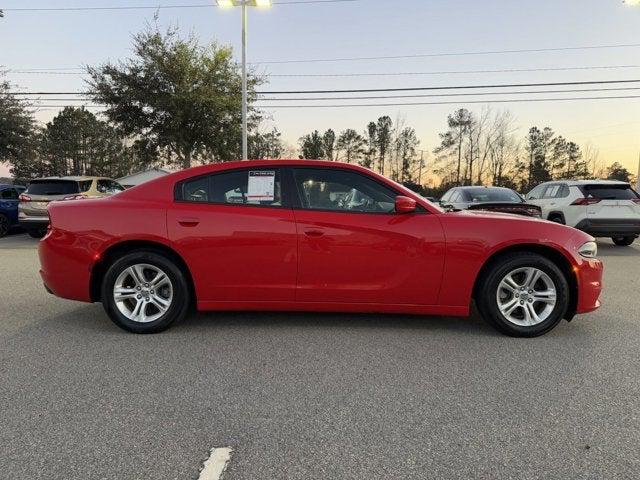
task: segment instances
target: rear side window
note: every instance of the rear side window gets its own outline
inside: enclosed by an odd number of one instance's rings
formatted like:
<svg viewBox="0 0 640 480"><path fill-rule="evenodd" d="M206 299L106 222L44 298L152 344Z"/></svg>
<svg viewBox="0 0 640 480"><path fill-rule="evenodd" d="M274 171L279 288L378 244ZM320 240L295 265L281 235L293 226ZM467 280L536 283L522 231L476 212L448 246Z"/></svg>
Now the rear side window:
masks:
<svg viewBox="0 0 640 480"><path fill-rule="evenodd" d="M119 192L125 190L121 185L114 181L105 179L97 180L97 189L100 193L107 194L111 195Z"/></svg>
<svg viewBox="0 0 640 480"><path fill-rule="evenodd" d="M595 198L603 200L630 200L639 198L639 195L627 185L586 185L582 187L583 194L588 198Z"/></svg>
<svg viewBox="0 0 640 480"><path fill-rule="evenodd" d="M58 195L75 194L80 192L78 182L69 180L35 180L30 183L26 192L33 195Z"/></svg>
<svg viewBox="0 0 640 480"><path fill-rule="evenodd" d="M86 192L90 190L92 186L93 182L93 180L88 180L84 181L78 181L80 192Z"/></svg>
<svg viewBox="0 0 640 480"><path fill-rule="evenodd" d="M557 185L549 185L546 189L542 198L547 199L552 198L556 198L558 194L560 191L561 186L556 184Z"/></svg>
<svg viewBox="0 0 640 480"><path fill-rule="evenodd" d="M282 196L281 173L278 169L256 169L252 170L238 170L201 177L183 182L177 191L177 199L183 201L225 204L265 206L279 207L283 205Z"/></svg>
<svg viewBox="0 0 640 480"><path fill-rule="evenodd" d="M13 188L7 188L7 189L0 191L0 198L4 200L14 200L18 199L18 192Z"/></svg>

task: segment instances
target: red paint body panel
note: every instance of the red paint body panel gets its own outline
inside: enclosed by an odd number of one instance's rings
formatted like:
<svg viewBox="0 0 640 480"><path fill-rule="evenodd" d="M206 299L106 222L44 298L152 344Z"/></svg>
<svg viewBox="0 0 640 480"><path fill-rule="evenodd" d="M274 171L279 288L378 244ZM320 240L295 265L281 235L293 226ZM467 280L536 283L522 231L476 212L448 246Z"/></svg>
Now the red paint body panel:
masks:
<svg viewBox="0 0 640 480"><path fill-rule="evenodd" d="M524 245L544 246L562 254L573 268L578 286L577 313L586 313L598 307L602 275L602 262L582 258L576 250L591 237L579 231L554 223L518 216L486 212L464 212L446 213L413 192L361 167L322 161L279 160L272 161L235 162L197 167L155 180L108 198L51 203L51 231L40 243L41 275L46 285L58 296L89 302L92 270L110 247L131 240L151 242L170 248L183 259L193 278L198 308L202 310L278 310L410 313L464 316L468 314L475 282L484 264L496 253L506 248ZM346 213L243 205L176 202L173 197L176 184L184 179L234 168L283 167L296 165L349 169L368 175L417 202L416 213L396 214Z"/></svg>

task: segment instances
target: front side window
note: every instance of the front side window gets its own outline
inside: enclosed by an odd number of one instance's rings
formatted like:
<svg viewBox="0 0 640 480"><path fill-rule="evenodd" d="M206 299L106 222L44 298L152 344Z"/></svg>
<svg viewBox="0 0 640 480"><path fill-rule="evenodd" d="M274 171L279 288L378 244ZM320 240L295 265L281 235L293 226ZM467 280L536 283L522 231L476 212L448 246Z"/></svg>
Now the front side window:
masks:
<svg viewBox="0 0 640 480"><path fill-rule="evenodd" d="M193 202L202 202L226 204L265 206L282 206L282 189L279 169L267 169L261 170L255 169L253 170L236 170L197 178L183 182L177 193L179 200Z"/></svg>
<svg viewBox="0 0 640 480"><path fill-rule="evenodd" d="M306 209L370 213L392 213L395 208L395 199L396 195L394 191L360 174L341 170L301 168L294 170L295 182L301 199L302 207Z"/></svg>
<svg viewBox="0 0 640 480"><path fill-rule="evenodd" d="M541 195L543 191L546 187L546 185L540 185L536 187L533 190L528 193L526 198L531 200L540 199L542 195Z"/></svg>

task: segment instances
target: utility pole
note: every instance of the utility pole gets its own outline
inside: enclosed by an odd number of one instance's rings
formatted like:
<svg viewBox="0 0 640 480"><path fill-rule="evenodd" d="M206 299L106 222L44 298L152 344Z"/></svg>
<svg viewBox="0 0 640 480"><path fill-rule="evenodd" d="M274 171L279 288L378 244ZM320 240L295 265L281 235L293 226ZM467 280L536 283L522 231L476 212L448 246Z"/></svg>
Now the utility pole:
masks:
<svg viewBox="0 0 640 480"><path fill-rule="evenodd" d="M421 154L421 156L419 168L419 176L418 183L421 187L422 185L421 179L422 175L422 169L424 165L424 150L420 150Z"/></svg>

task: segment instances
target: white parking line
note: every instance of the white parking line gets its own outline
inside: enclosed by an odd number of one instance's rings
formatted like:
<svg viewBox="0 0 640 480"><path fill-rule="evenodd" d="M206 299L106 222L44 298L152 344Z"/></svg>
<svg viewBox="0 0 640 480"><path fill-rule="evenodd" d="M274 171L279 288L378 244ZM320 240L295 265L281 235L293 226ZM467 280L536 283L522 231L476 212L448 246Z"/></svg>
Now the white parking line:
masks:
<svg viewBox="0 0 640 480"><path fill-rule="evenodd" d="M205 462L198 478L200 480L220 480L231 457L232 449L230 448L213 448L209 457Z"/></svg>

